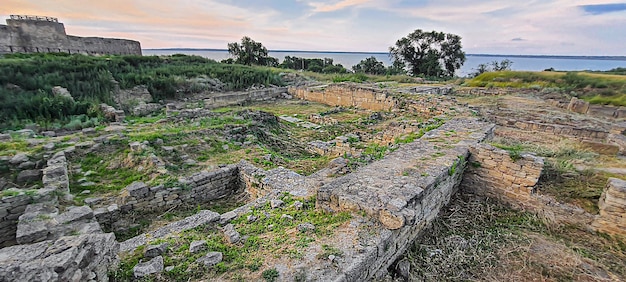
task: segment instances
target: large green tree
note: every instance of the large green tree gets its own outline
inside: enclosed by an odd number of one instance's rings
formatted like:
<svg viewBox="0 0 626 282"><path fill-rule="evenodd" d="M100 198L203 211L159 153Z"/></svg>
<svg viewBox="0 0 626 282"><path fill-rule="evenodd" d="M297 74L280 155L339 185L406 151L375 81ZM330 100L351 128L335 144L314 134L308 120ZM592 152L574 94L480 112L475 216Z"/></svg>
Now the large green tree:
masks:
<svg viewBox="0 0 626 282"><path fill-rule="evenodd" d="M426 32L419 29L398 40L394 46L390 47L390 57L394 60L394 64L401 65L407 70L410 75L417 76L422 75L428 77L437 77L454 76L456 70L462 66L466 59L465 54L462 50L461 37L457 35L434 31Z"/></svg>
<svg viewBox="0 0 626 282"><path fill-rule="evenodd" d="M235 58L234 63L246 65L278 66L278 59L268 56L268 50L263 46L261 42L257 42L253 40L248 36L244 36L241 40L241 43L236 42L228 43L228 50L229 54Z"/></svg>
<svg viewBox="0 0 626 282"><path fill-rule="evenodd" d="M385 74L387 70L385 68L382 62L379 61L373 56L370 57L360 61L357 65L353 66L352 68L355 73L363 73L377 75L381 75Z"/></svg>

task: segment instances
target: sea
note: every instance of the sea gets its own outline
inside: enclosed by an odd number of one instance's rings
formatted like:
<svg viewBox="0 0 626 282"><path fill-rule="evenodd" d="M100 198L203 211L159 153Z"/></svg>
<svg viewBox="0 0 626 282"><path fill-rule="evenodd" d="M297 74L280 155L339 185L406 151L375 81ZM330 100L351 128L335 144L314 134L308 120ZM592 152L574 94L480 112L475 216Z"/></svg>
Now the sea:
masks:
<svg viewBox="0 0 626 282"><path fill-rule="evenodd" d="M596 71L605 71L620 67L626 68L626 56L618 56L614 57L608 56L603 57L595 56L553 56L531 55L502 55L480 54L466 54L466 61L460 70L457 71L457 75L463 77L475 72L479 64L484 64L496 61L509 60L513 62L511 69L519 71L540 71L548 69L553 69L559 71L581 71L585 70ZM282 61L285 56L293 56L305 58L332 58L335 63L341 64L348 69L357 64L362 60L373 56L379 61L383 62L386 67L392 63L388 53L382 52L336 52L314 51L269 51L269 56L275 57ZM169 55L176 54L197 55L219 61L226 59L230 57L227 50L213 49L143 49L143 56L158 55Z"/></svg>

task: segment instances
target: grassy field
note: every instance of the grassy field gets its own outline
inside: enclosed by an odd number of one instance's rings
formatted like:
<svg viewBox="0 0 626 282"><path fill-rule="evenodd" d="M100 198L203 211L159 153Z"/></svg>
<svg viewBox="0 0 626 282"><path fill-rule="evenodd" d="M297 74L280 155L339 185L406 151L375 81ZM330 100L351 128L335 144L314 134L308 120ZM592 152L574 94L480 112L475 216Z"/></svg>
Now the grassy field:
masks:
<svg viewBox="0 0 626 282"><path fill-rule="evenodd" d="M586 72L532 72L510 71L504 71L500 72L492 72L484 73L464 83L465 86L474 87L496 87L527 88L540 90L546 88L557 88L566 93L570 93L586 100L594 104L607 104L619 106L626 106L626 76L615 74L594 73Z"/></svg>

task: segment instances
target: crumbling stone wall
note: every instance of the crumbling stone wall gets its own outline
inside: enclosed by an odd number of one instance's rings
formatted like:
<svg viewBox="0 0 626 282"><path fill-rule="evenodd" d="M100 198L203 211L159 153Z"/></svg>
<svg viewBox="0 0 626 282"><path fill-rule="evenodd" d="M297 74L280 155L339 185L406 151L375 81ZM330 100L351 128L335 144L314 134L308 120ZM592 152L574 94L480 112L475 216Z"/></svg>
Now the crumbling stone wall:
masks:
<svg viewBox="0 0 626 282"><path fill-rule="evenodd" d="M32 201L31 196L24 194L10 197L3 197L0 201L0 247L4 247L14 245L16 244L16 234L19 217L24 214L26 208Z"/></svg>
<svg viewBox="0 0 626 282"><path fill-rule="evenodd" d="M339 265L341 273L325 273L320 276L335 281L364 281L377 278L403 253L429 222L434 219L459 186L469 152L469 145L478 143L492 134L493 125L473 119L454 119L441 127L426 134L419 140L402 146L394 152L387 155L384 159L362 168L357 171L335 179L323 185L317 192L317 207L333 212L347 211L366 214L384 227L370 237L358 239L355 244L341 249L345 256L350 258L349 263ZM450 141L450 146L441 147L437 141L444 137Z"/></svg>
<svg viewBox="0 0 626 282"><path fill-rule="evenodd" d="M597 129L577 127L555 124L549 124L532 121L526 121L514 119L502 118L496 118L495 120L496 124L508 127L517 128L523 130L547 133L556 135L569 136L580 138L603 140L607 138L609 132Z"/></svg>
<svg viewBox="0 0 626 282"><path fill-rule="evenodd" d="M543 159L529 154L522 154L517 157L520 159L512 159L509 152L494 147L488 144L481 143L470 147L469 167L463 178L463 186L465 190L498 199L516 206L529 206L531 201L534 202L531 197L534 192L535 186L539 179L543 169L544 163Z"/></svg>
<svg viewBox="0 0 626 282"><path fill-rule="evenodd" d="M610 178L607 183L606 187L599 201L599 209L600 207L599 215L596 216L592 224L592 227L599 231L611 234L626 236L626 181L615 178Z"/></svg>
<svg viewBox="0 0 626 282"><path fill-rule="evenodd" d="M297 98L329 105L333 106L354 107L376 111L388 111L394 108L397 104L397 100L384 90L364 87L356 84L341 83L326 86L306 88L289 87L289 94Z"/></svg>
<svg viewBox="0 0 626 282"><path fill-rule="evenodd" d="M47 166L43 170L43 177L41 177L44 187L40 189L30 191L19 189L11 190L17 194L14 196L3 197L0 201L0 246L10 246L16 244L16 235L18 220L24 213L28 204L35 202L46 202L44 201L56 202L59 195L69 195L69 180L67 166L67 161L65 157L65 153L62 151L53 155L47 162Z"/></svg>
<svg viewBox="0 0 626 282"><path fill-rule="evenodd" d="M95 207L94 214L99 223L106 227L115 229L117 225L124 225L124 216L131 212L150 212L161 211L181 205L196 205L230 197L240 198L245 197L243 186L240 184L239 169L235 164L211 172L203 171L181 180L182 186L167 188L162 185L151 187L142 182L133 183L124 189L118 197L107 199L96 199L87 201Z"/></svg>
<svg viewBox="0 0 626 282"><path fill-rule="evenodd" d="M574 97L570 101L570 102L567 106L567 110L571 111L576 113L585 114L597 117L610 118L621 119L626 117L626 107L619 107L608 105L592 105L588 102Z"/></svg>

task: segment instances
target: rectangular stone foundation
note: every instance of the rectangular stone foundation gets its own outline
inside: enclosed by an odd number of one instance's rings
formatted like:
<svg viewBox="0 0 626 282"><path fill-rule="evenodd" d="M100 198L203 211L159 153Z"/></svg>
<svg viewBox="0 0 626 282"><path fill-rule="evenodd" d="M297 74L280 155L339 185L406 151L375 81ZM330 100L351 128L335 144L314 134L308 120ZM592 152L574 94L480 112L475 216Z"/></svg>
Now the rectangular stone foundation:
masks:
<svg viewBox="0 0 626 282"><path fill-rule="evenodd" d="M333 212L347 211L375 219L368 234L357 231L366 226L366 222L337 231L347 237L344 241L351 241L355 244L339 247L344 253L344 260L338 264L338 273L331 273L320 269L319 278L324 281L365 281L378 278L385 273L390 265L403 254L424 228L435 219L442 207L446 205L459 186L469 153L469 147L486 139L492 132L494 126L474 119L455 119L428 133L419 140L402 146L396 151L388 155L384 159L362 168L356 172L336 179L320 188L317 198L318 207ZM351 234L353 227L357 235Z"/></svg>

